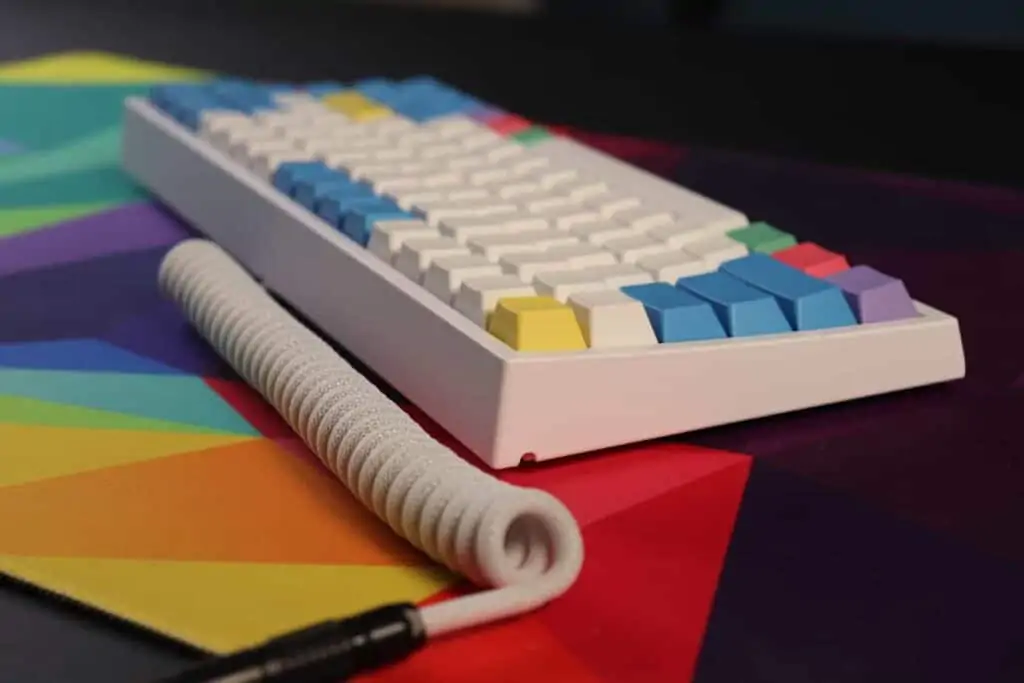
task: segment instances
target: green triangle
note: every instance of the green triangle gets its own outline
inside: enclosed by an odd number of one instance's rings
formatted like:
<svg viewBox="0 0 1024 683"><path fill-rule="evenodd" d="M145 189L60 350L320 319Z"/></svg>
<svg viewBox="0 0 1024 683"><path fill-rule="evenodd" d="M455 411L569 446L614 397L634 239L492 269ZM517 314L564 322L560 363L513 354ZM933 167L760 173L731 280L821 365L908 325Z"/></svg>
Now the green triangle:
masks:
<svg viewBox="0 0 1024 683"><path fill-rule="evenodd" d="M0 423L62 427L75 427L101 429L122 429L140 431L152 431L186 433L220 433L220 430L199 426L79 406L61 404L24 397L0 395Z"/></svg>
<svg viewBox="0 0 1024 683"><path fill-rule="evenodd" d="M64 221L100 212L120 203L106 201L101 202L47 206L31 206L0 209L0 237L8 236L26 232Z"/></svg>

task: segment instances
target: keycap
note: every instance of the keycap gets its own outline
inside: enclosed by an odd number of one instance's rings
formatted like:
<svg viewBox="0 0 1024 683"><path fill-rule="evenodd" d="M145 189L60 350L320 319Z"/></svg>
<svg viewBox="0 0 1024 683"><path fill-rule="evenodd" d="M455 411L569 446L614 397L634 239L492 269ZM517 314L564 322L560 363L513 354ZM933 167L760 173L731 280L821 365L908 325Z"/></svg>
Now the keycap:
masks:
<svg viewBox="0 0 1024 683"><path fill-rule="evenodd" d="M514 134L511 137L521 144L529 146L542 142L551 137L551 133L545 128L538 126L534 126Z"/></svg>
<svg viewBox="0 0 1024 683"><path fill-rule="evenodd" d="M496 306L498 301L503 298L526 297L537 296L535 288L510 275L498 275L464 279L455 298L453 304L456 309L480 327L487 328L488 319Z"/></svg>
<svg viewBox="0 0 1024 683"><path fill-rule="evenodd" d="M671 248L663 243L652 239L640 234L635 234L630 236L609 240L602 245L604 249L613 254L618 261L625 263L634 263L645 256L667 252Z"/></svg>
<svg viewBox="0 0 1024 683"><path fill-rule="evenodd" d="M606 221L597 221L578 225L569 229L569 233L580 238L584 242L596 245L603 245L610 241L621 239L627 239L638 234L634 229L627 226Z"/></svg>
<svg viewBox="0 0 1024 683"><path fill-rule="evenodd" d="M618 290L609 289L601 291L588 291L576 293L569 297L568 304L573 310L588 347L597 349L608 348L640 347L656 345L659 341L651 325L650 320L642 303Z"/></svg>
<svg viewBox="0 0 1024 683"><path fill-rule="evenodd" d="M648 236L664 242L674 249L685 249L687 245L706 241L723 235L729 229L722 229L716 226L692 222L688 220L679 220L672 223L657 226L645 231Z"/></svg>
<svg viewBox="0 0 1024 683"><path fill-rule="evenodd" d="M535 275L532 283L539 294L551 297L561 302L565 302L571 294L587 291L599 291L609 289L603 278L588 270L565 270L563 271L545 271L539 272Z"/></svg>
<svg viewBox="0 0 1024 683"><path fill-rule="evenodd" d="M642 201L637 195L612 192L599 195L595 197L587 199L585 203L606 219L610 219L621 213L625 214L625 212L638 208L642 205Z"/></svg>
<svg viewBox="0 0 1024 683"><path fill-rule="evenodd" d="M536 235L532 232L489 235L469 238L467 245L472 252L481 254L490 261L498 262L500 258L508 254L543 251L542 247L536 242Z"/></svg>
<svg viewBox="0 0 1024 683"><path fill-rule="evenodd" d="M797 331L812 330L855 325L857 321L840 288L829 282L810 276L763 253L754 253L744 257L723 263L719 269L775 297L792 328Z"/></svg>
<svg viewBox="0 0 1024 683"><path fill-rule="evenodd" d="M584 270L592 275L599 277L611 288L620 288L626 286L653 282L653 276L633 264L617 263L612 265L591 267Z"/></svg>
<svg viewBox="0 0 1024 683"><path fill-rule="evenodd" d="M428 269L434 259L447 256L468 255L470 251L449 238L424 238L422 239L410 239L403 244L395 260L395 268L415 282L420 283L422 282L424 272Z"/></svg>
<svg viewBox="0 0 1024 683"><path fill-rule="evenodd" d="M297 182L294 187L293 196L296 201L312 211L317 202L330 196L337 199L348 198L377 198L371 187L363 183L354 182L343 175L335 173L335 175Z"/></svg>
<svg viewBox="0 0 1024 683"><path fill-rule="evenodd" d="M565 260L571 269L579 269L600 266L616 265L615 257L610 253L594 245L581 243L577 244L557 247L550 247L544 250L544 254L550 257Z"/></svg>
<svg viewBox="0 0 1024 683"><path fill-rule="evenodd" d="M901 280L878 271L868 266L861 265L830 275L826 279L840 288L861 323L879 323L917 317L919 314L904 284Z"/></svg>
<svg viewBox="0 0 1024 683"><path fill-rule="evenodd" d="M548 225L546 220L524 214L510 214L504 214L475 216L457 216L443 219L440 224L440 230L443 236L450 237L463 244L473 237L495 234L514 234L528 232L536 232L546 230Z"/></svg>
<svg viewBox="0 0 1024 683"><path fill-rule="evenodd" d="M488 331L513 349L519 351L565 351L586 349L587 345L572 308L549 297L535 296L531 297L504 297L499 299L487 325Z"/></svg>
<svg viewBox="0 0 1024 683"><path fill-rule="evenodd" d="M441 236L438 230L419 220L411 220L402 219L398 220L376 220L367 247L372 253L385 262L392 263L406 240L417 239L437 238Z"/></svg>
<svg viewBox="0 0 1024 683"><path fill-rule="evenodd" d="M796 240L793 235L782 231L765 222L756 222L744 227L730 231L726 234L731 238L745 245L750 252L769 254L796 245Z"/></svg>
<svg viewBox="0 0 1024 683"><path fill-rule="evenodd" d="M788 332L792 329L775 298L724 272L718 271L709 273L681 278L675 286L710 303L729 337L741 337Z"/></svg>
<svg viewBox="0 0 1024 683"><path fill-rule="evenodd" d="M673 224L677 217L671 212L641 205L636 207L617 212L612 215L612 221L631 227L639 232L645 232L660 226Z"/></svg>
<svg viewBox="0 0 1024 683"><path fill-rule="evenodd" d="M338 197L329 193L316 202L313 209L320 218L335 228L341 229L347 215L356 208L360 206L377 206L381 199L373 195L368 196L345 194Z"/></svg>
<svg viewBox="0 0 1024 683"><path fill-rule="evenodd" d="M469 278L489 276L498 276L503 274L502 268L478 254L471 254L442 257L434 259L424 274L423 287L429 291L447 304L451 303L453 298L460 288L463 281Z"/></svg>
<svg viewBox="0 0 1024 683"><path fill-rule="evenodd" d="M714 266L719 265L728 260L745 256L748 252L747 246L724 235L718 236L685 245L684 250L701 258Z"/></svg>
<svg viewBox="0 0 1024 683"><path fill-rule="evenodd" d="M809 275L821 278L849 269L849 263L844 256L828 250L812 242L804 242L788 248L777 251L772 254L773 258L801 270Z"/></svg>
<svg viewBox="0 0 1024 683"><path fill-rule="evenodd" d="M661 282L624 286L620 291L643 305L651 326L659 342L664 343L707 340L726 337L726 333L712 307L709 303L670 284Z"/></svg>
<svg viewBox="0 0 1024 683"><path fill-rule="evenodd" d="M499 258L499 264L503 272L514 275L525 282L531 282L538 273L549 271L561 271L570 270L571 266L567 260L559 258L545 251L538 252L524 252L508 254Z"/></svg>
<svg viewBox="0 0 1024 683"><path fill-rule="evenodd" d="M336 172L329 168L322 161L301 161L285 163L278 167L272 180L274 187L286 194L293 195L295 184L301 180L308 179L333 177Z"/></svg>
<svg viewBox="0 0 1024 683"><path fill-rule="evenodd" d="M367 246L375 221L414 220L413 215L400 209L391 200L379 199L377 203L359 204L346 214L342 224L343 233L362 246Z"/></svg>
<svg viewBox="0 0 1024 683"><path fill-rule="evenodd" d="M681 277L699 274L714 270L714 266L703 259L684 251L678 250L667 250L662 252L649 254L640 257L636 262L639 267L652 276L654 280L673 284Z"/></svg>

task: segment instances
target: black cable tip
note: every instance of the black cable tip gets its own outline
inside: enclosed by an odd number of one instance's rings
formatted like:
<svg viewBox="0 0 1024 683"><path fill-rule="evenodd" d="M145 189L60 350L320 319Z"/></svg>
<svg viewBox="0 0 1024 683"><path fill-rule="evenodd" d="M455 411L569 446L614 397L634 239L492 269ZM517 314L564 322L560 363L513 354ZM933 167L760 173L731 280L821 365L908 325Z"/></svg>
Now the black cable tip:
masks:
<svg viewBox="0 0 1024 683"><path fill-rule="evenodd" d="M338 683L359 673L375 669L401 660L423 645L426 636L418 611L413 604L394 604L371 610L349 618L324 622L278 637L256 647L213 659L178 675L163 680L158 683Z"/></svg>

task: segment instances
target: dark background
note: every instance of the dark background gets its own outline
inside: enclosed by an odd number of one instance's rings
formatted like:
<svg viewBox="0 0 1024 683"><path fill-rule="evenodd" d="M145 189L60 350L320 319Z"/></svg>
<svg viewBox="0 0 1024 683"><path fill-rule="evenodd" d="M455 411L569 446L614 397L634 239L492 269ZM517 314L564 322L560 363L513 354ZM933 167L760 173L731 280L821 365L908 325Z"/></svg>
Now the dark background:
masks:
<svg viewBox="0 0 1024 683"><path fill-rule="evenodd" d="M62 50L99 49L255 77L301 80L429 73L504 107L540 121L752 153L1004 185L1024 185L1024 113L1017 101L1024 64L1013 22L999 21L999 2L969 3L990 20L957 21L950 1L926 3L935 10L922 25L906 15L914 0L877 0L855 4L895 10L872 24L850 3L806 3L799 0L666 3L555 2L541 16L493 15L355 7L342 2L161 0L0 0L0 60L20 59ZM5 580L0 582L0 680L24 683L143 681L197 657L194 652ZM831 5L834 14L806 10L812 5Z"/></svg>

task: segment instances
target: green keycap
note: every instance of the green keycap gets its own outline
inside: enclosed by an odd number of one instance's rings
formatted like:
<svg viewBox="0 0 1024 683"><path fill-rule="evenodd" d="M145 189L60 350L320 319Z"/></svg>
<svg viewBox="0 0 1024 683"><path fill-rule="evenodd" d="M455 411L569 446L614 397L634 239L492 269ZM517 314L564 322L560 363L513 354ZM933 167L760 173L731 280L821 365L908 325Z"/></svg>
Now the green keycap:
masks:
<svg viewBox="0 0 1024 683"><path fill-rule="evenodd" d="M742 243L752 252L756 252L768 254L796 245L797 241L793 235L782 231L765 222L756 222L747 226L727 233L730 238Z"/></svg>
<svg viewBox="0 0 1024 683"><path fill-rule="evenodd" d="M525 146L529 146L540 142L552 136L544 127L533 126L516 133L512 137L521 144Z"/></svg>

